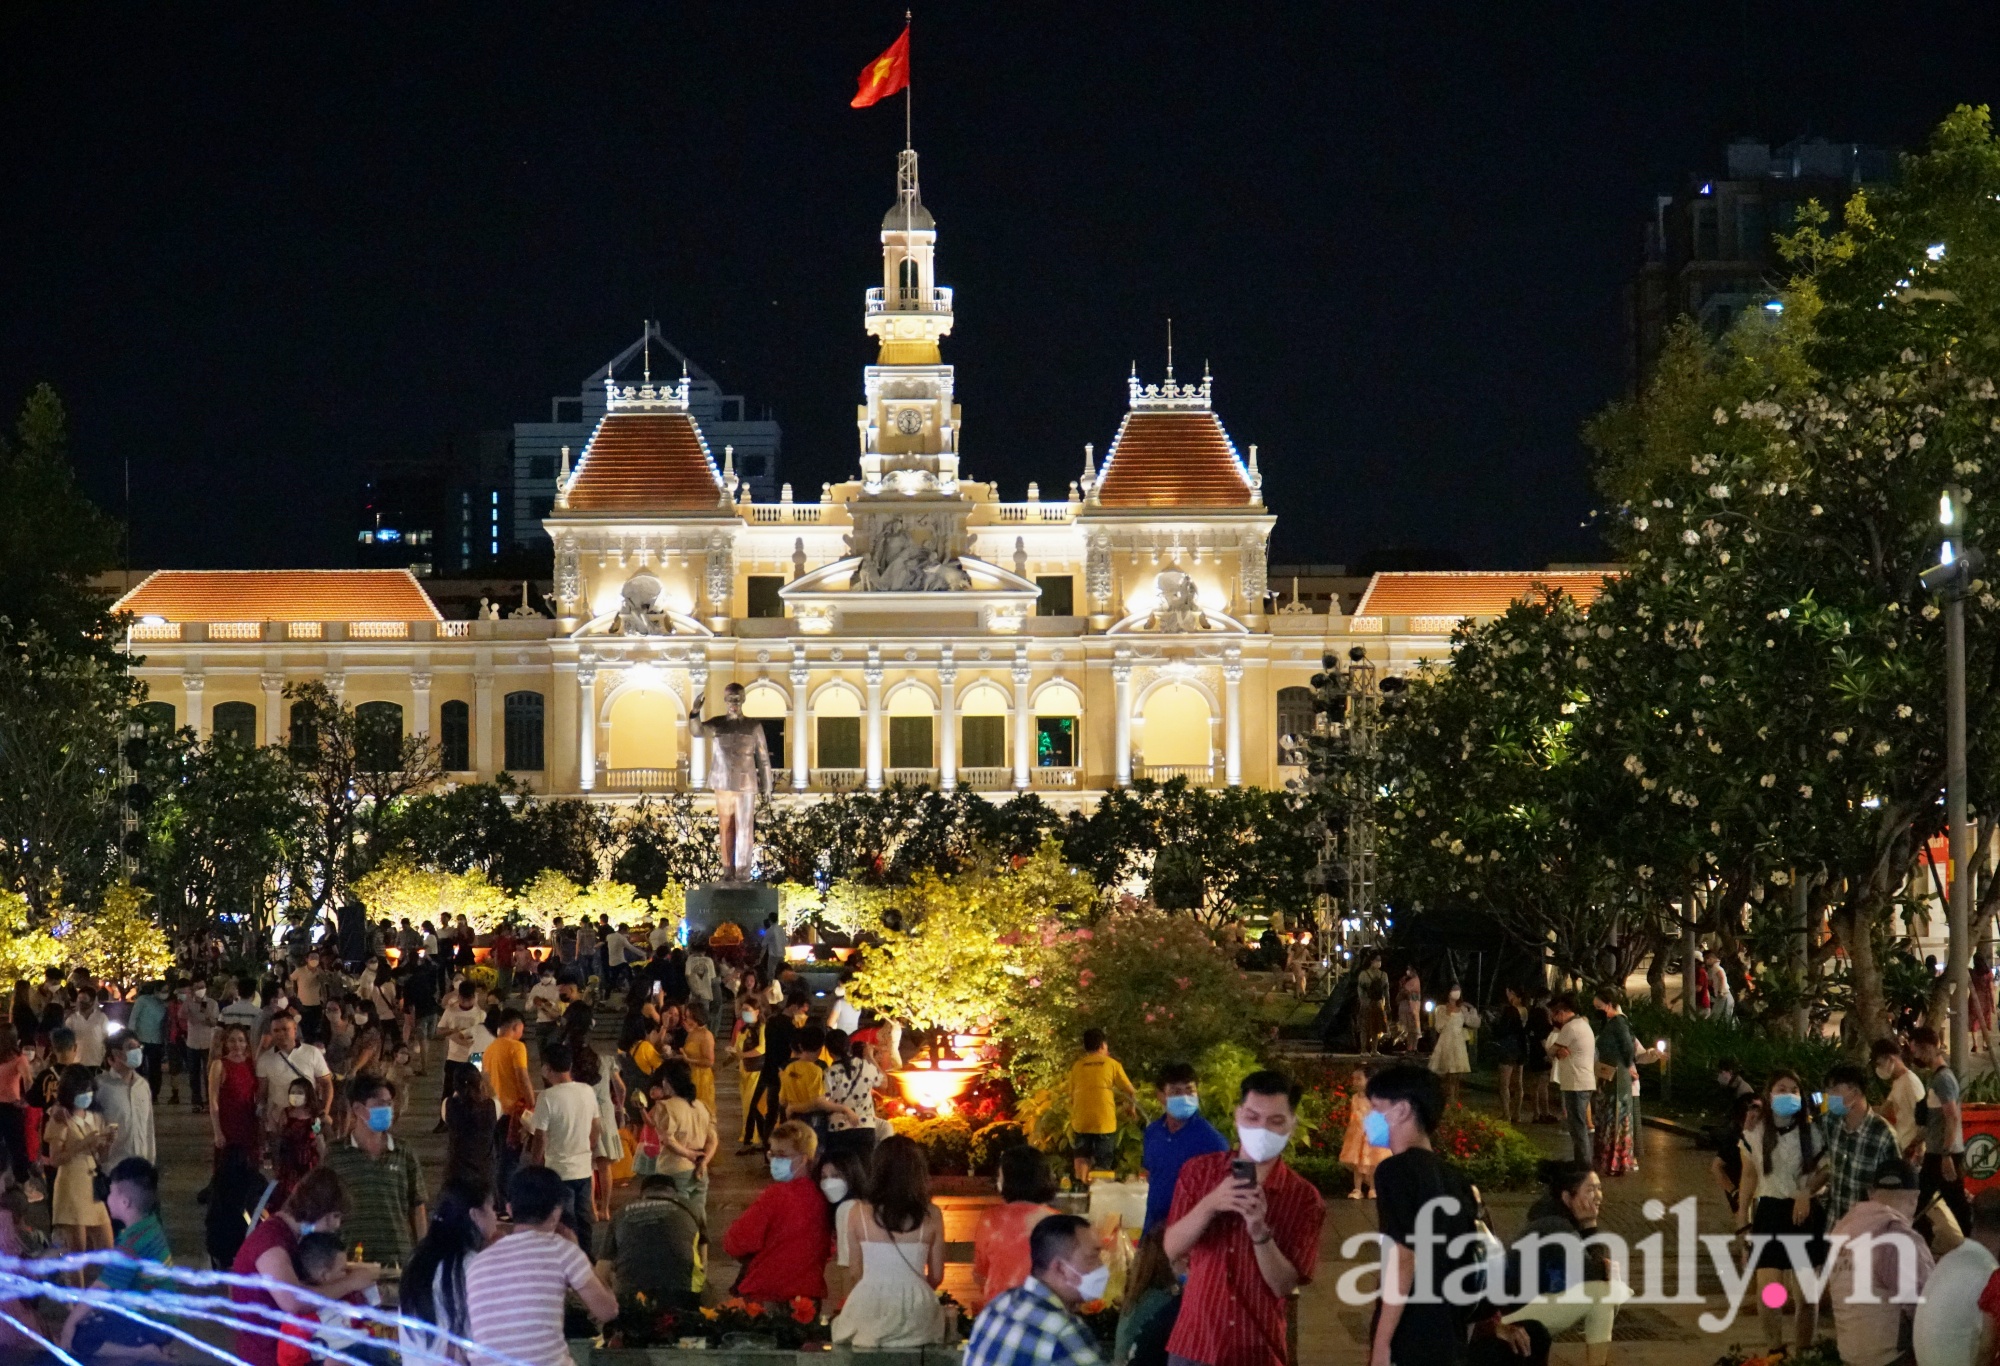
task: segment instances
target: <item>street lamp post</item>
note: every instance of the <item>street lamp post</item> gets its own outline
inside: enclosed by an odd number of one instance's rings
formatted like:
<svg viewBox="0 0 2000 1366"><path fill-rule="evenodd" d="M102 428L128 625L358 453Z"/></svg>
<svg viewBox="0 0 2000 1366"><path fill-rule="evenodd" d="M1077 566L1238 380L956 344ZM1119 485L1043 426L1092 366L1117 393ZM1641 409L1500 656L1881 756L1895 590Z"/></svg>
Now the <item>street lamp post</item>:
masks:
<svg viewBox="0 0 2000 1366"><path fill-rule="evenodd" d="M1921 576L1926 589L1943 597L1946 632L1946 789L1950 876L1947 918L1949 937L1947 977L1951 1013L1949 1047L1953 1067L1963 1068L1969 1055L1968 1023L1970 950L1972 833L1968 821L1965 623L1964 598L1981 564L1981 552L1966 543L1964 492L1946 489L1939 498L1939 522L1942 529L1939 562Z"/></svg>

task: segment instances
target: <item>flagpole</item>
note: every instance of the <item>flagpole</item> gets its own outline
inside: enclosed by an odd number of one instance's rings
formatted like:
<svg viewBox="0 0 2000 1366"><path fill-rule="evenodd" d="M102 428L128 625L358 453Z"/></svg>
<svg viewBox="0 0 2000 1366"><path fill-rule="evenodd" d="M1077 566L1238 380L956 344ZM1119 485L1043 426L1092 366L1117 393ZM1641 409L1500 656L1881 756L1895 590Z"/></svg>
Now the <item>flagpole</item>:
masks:
<svg viewBox="0 0 2000 1366"><path fill-rule="evenodd" d="M906 112L906 150L913 148L912 132L912 78L907 73L904 88ZM906 8L906 31L912 26L912 11Z"/></svg>

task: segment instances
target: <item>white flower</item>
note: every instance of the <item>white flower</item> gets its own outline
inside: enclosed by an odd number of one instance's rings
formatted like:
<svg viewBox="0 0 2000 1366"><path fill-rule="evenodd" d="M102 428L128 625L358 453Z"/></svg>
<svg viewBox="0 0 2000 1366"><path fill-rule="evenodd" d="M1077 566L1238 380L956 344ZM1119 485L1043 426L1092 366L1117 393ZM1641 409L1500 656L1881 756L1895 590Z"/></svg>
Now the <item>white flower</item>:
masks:
<svg viewBox="0 0 2000 1366"><path fill-rule="evenodd" d="M1713 686L1715 680L1712 675L1704 674L1699 677L1699 686L1706 687Z"/></svg>
<svg viewBox="0 0 2000 1366"><path fill-rule="evenodd" d="M1837 761L1841 756L1842 751L1835 749L1828 750L1826 756L1829 761Z"/></svg>
<svg viewBox="0 0 2000 1366"><path fill-rule="evenodd" d="M1922 609L1921 614L1925 620L1935 620L1940 614L1940 609L1935 603L1927 603Z"/></svg>
<svg viewBox="0 0 2000 1366"><path fill-rule="evenodd" d="M1635 776L1643 776L1645 772L1645 767L1642 760L1637 755L1627 755L1623 763L1624 769Z"/></svg>
<svg viewBox="0 0 2000 1366"><path fill-rule="evenodd" d="M1643 532L1649 528L1649 519L1643 516L1634 519L1633 525L1636 531Z"/></svg>
<svg viewBox="0 0 2000 1366"><path fill-rule="evenodd" d="M1911 717L1913 713L1912 707L1907 704L1901 704L1896 709L1895 715L1900 719L1907 719Z"/></svg>
<svg viewBox="0 0 2000 1366"><path fill-rule="evenodd" d="M1652 791L1656 789L1658 785L1658 780L1649 777L1641 779L1642 787L1645 791Z"/></svg>
<svg viewBox="0 0 2000 1366"><path fill-rule="evenodd" d="M1720 500L1730 497L1730 488L1722 482L1710 485L1707 492L1710 497Z"/></svg>
<svg viewBox="0 0 2000 1366"><path fill-rule="evenodd" d="M1775 786L1776 779L1775 774L1768 773L1761 776L1759 780L1761 787L1768 789Z"/></svg>
<svg viewBox="0 0 2000 1366"><path fill-rule="evenodd" d="M1717 821L1712 821L1709 828L1712 834L1721 835L1721 824Z"/></svg>
<svg viewBox="0 0 2000 1366"><path fill-rule="evenodd" d="M1873 753L1878 756L1884 756L1888 754L1893 746L1886 740L1878 740L1873 747Z"/></svg>
<svg viewBox="0 0 2000 1366"><path fill-rule="evenodd" d="M1719 406L1714 409L1712 417L1715 425L1725 425L1729 419L1728 414L1724 408Z"/></svg>
<svg viewBox="0 0 2000 1366"><path fill-rule="evenodd" d="M1816 517L1823 514L1823 509L1822 505L1815 503L1810 507L1810 514Z"/></svg>
<svg viewBox="0 0 2000 1366"><path fill-rule="evenodd" d="M1723 752L1723 746L1718 742L1711 740L1708 743L1708 748L1712 753L1719 754Z"/></svg>
<svg viewBox="0 0 2000 1366"><path fill-rule="evenodd" d="M1731 552L1723 551L1719 555L1719 563L1726 565L1731 562Z"/></svg>
<svg viewBox="0 0 2000 1366"><path fill-rule="evenodd" d="M1810 799L1813 793L1813 788L1809 785L1801 785L1799 789L1799 795L1803 798Z"/></svg>
<svg viewBox="0 0 2000 1366"><path fill-rule="evenodd" d="M1790 880L1789 872L1783 870L1773 870L1770 875L1770 880L1773 885L1783 886L1788 884Z"/></svg>
<svg viewBox="0 0 2000 1366"><path fill-rule="evenodd" d="M1680 538L1683 544L1694 545L1699 543L1700 537L1697 532L1691 529L1684 530Z"/></svg>
<svg viewBox="0 0 2000 1366"><path fill-rule="evenodd" d="M1908 441L1908 448L1912 451L1921 450L1926 444L1926 436L1920 431L1911 434Z"/></svg>
<svg viewBox="0 0 2000 1366"><path fill-rule="evenodd" d="M1850 733L1846 730L1837 730L1832 733L1832 739L1839 744L1845 744L1850 737Z"/></svg>

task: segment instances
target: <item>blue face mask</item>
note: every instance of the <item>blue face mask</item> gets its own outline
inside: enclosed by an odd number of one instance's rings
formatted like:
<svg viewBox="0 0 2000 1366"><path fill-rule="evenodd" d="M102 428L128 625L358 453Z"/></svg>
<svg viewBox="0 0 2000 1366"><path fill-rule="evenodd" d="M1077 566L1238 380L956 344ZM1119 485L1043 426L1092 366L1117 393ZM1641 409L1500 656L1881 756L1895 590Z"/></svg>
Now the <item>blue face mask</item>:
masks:
<svg viewBox="0 0 2000 1366"><path fill-rule="evenodd" d="M86 1110L90 1109L94 1099L94 1093L88 1091L76 1094L74 1108L78 1110Z"/></svg>
<svg viewBox="0 0 2000 1366"><path fill-rule="evenodd" d="M1779 1093L1771 1096L1771 1110L1778 1118L1787 1119L1797 1116L1802 1107L1802 1098L1795 1093Z"/></svg>
<svg viewBox="0 0 2000 1366"><path fill-rule="evenodd" d="M771 1157L770 1162L770 1170L773 1180L777 1182L787 1182L791 1180L794 1174L794 1160L788 1157Z"/></svg>
<svg viewBox="0 0 2000 1366"><path fill-rule="evenodd" d="M1186 1121L1199 1113L1199 1102L1197 1096L1177 1094L1166 1098L1165 1107L1167 1114L1178 1121Z"/></svg>
<svg viewBox="0 0 2000 1366"><path fill-rule="evenodd" d="M387 1133L391 1129L394 1119L394 1108L388 1104L369 1107L367 1114L367 1123L370 1130L377 1133Z"/></svg>
<svg viewBox="0 0 2000 1366"><path fill-rule="evenodd" d="M1827 1110L1830 1115L1836 1117L1843 1117L1847 1112L1847 1106L1843 1096L1837 1093L1829 1093L1827 1097Z"/></svg>
<svg viewBox="0 0 2000 1366"><path fill-rule="evenodd" d="M1380 1111L1370 1110L1363 1119L1364 1137L1369 1145L1377 1147L1389 1147L1391 1140L1391 1127L1386 1115Z"/></svg>

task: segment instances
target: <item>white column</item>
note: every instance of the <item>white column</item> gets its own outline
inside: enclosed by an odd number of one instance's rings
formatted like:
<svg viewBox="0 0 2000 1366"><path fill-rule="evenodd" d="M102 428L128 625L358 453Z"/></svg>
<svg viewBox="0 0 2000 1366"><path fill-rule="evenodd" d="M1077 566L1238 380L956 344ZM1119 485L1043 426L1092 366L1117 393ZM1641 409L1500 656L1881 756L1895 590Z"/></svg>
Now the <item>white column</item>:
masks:
<svg viewBox="0 0 2000 1366"><path fill-rule="evenodd" d="M499 720L496 709L494 679L489 663L475 670L474 729L474 760L480 776L488 779L498 772L503 752L499 742Z"/></svg>
<svg viewBox="0 0 2000 1366"><path fill-rule="evenodd" d="M940 695L939 714L940 733L939 740L940 789L945 792L954 792L958 784L959 738L955 699L955 682L957 671L950 644L944 644L937 674Z"/></svg>
<svg viewBox="0 0 2000 1366"><path fill-rule="evenodd" d="M580 663L577 669L578 786L580 791L588 793L595 788L597 766L596 747L597 718L595 700L596 665Z"/></svg>
<svg viewBox="0 0 2000 1366"><path fill-rule="evenodd" d="M879 646L870 645L864 669L864 677L866 685L865 785L868 790L877 791L884 787L883 765L884 751L882 695L883 672Z"/></svg>
<svg viewBox="0 0 2000 1366"><path fill-rule="evenodd" d="M432 731L430 693L433 678L429 671L418 671L409 675L413 696L410 730L413 736L427 739Z"/></svg>
<svg viewBox="0 0 2000 1366"><path fill-rule="evenodd" d="M1031 667L1026 643L1017 644L1012 673L1014 688L1014 786L1017 791L1026 791L1030 785L1030 769L1033 758L1032 723L1030 696Z"/></svg>
<svg viewBox="0 0 2000 1366"><path fill-rule="evenodd" d="M1240 657L1226 659L1224 666L1225 692L1224 718L1225 736L1225 785L1232 787L1241 786L1241 685L1243 666Z"/></svg>
<svg viewBox="0 0 2000 1366"><path fill-rule="evenodd" d="M283 674L275 672L262 673L260 680L263 692L263 744L274 745L280 742L284 729Z"/></svg>
<svg viewBox="0 0 2000 1366"><path fill-rule="evenodd" d="M1132 711L1131 664L1127 659L1113 663L1112 670L1115 686L1115 705L1114 778L1116 787L1130 786L1132 778L1131 749Z"/></svg>
<svg viewBox="0 0 2000 1366"><path fill-rule="evenodd" d="M187 713L185 724L192 727L196 733L197 739L205 741L210 737L209 719L204 702L205 677L201 673L187 672L182 677Z"/></svg>
<svg viewBox="0 0 2000 1366"><path fill-rule="evenodd" d="M792 789L802 793L809 788L811 759L809 730L808 693L810 675L804 645L796 645L789 677L793 689L792 706L791 749Z"/></svg>
<svg viewBox="0 0 2000 1366"><path fill-rule="evenodd" d="M698 733L694 722L699 719L691 713L688 730L689 744L689 782L692 789L699 791L706 786L707 741ZM690 664L689 675L693 696L705 695L709 679L709 670L705 659L698 658ZM720 710L720 698L704 706L704 711Z"/></svg>

